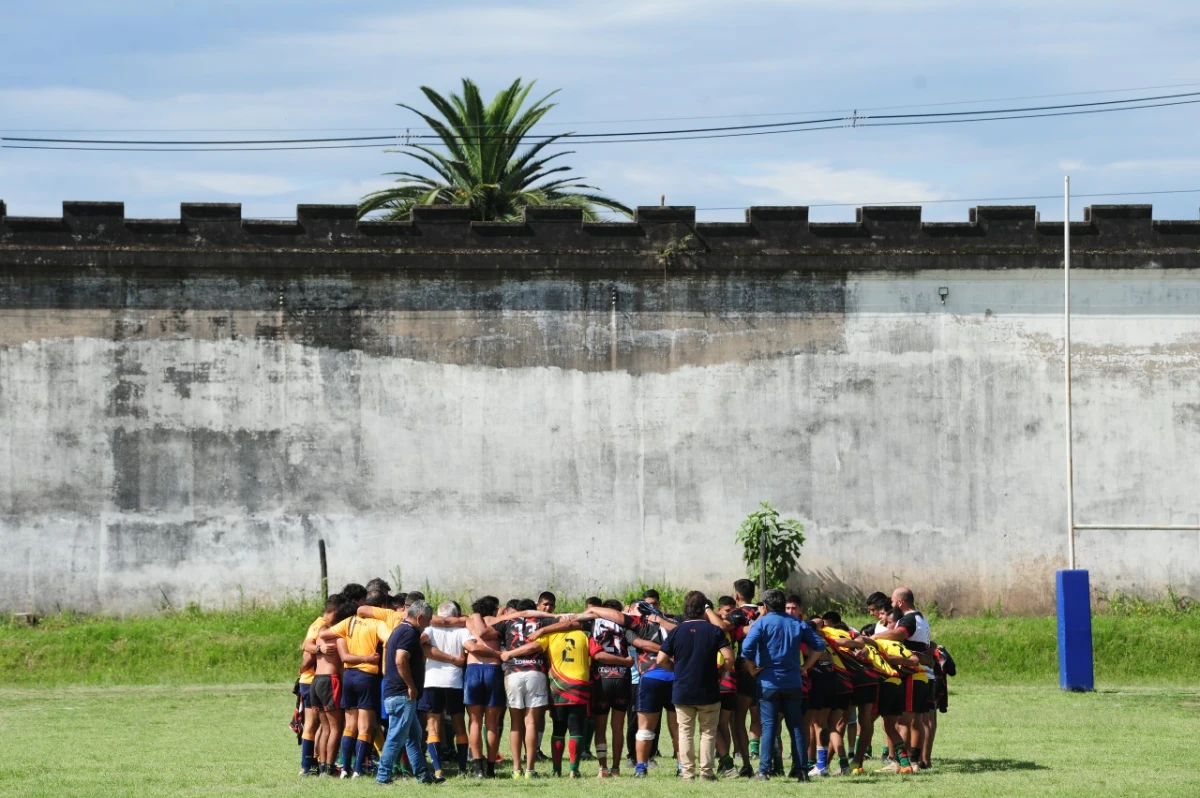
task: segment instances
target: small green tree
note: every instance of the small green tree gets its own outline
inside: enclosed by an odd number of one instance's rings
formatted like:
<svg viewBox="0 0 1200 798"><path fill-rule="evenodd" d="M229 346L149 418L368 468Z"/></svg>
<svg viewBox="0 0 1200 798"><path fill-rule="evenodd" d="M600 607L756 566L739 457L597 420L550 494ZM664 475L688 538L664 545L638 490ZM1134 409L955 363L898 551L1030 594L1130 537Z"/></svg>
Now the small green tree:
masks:
<svg viewBox="0 0 1200 798"><path fill-rule="evenodd" d="M743 560L748 570L746 575L758 584L762 563L760 547L765 538L766 588L784 588L791 573L795 568L804 541L803 526L795 519L780 520L778 511L764 500L760 509L750 514L739 527L736 538L743 548Z"/></svg>

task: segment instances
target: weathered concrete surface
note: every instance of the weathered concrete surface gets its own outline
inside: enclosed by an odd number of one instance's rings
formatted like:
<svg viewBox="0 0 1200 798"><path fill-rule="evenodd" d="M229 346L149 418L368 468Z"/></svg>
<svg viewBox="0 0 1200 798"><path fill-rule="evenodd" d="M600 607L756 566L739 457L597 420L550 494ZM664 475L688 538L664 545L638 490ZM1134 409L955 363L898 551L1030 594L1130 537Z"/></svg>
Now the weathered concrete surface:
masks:
<svg viewBox="0 0 1200 798"><path fill-rule="evenodd" d="M579 593L658 579L720 591L742 571L732 537L740 519L764 498L808 526L802 565L806 584L867 591L908 583L925 599L966 611L1000 603L1013 610L1046 610L1053 602L1053 571L1065 564L1060 274L1052 257L1037 256L1042 268L982 268L933 256L903 269L741 272L729 268L643 274L369 275L314 268L288 275L235 273L215 258L208 270L140 272L113 266L38 271L31 249L0 250L0 353L0 608L148 610L164 601L214 604L317 587L317 539L327 540L333 584L401 569L406 584L505 593L552 585ZM1200 259L1181 251L1169 269L1154 252L1100 253L1123 267L1081 269L1075 282L1077 518L1082 522L1200 523L1195 485L1200 448ZM1079 560L1099 590L1200 592L1200 544L1197 533L1080 532Z"/></svg>

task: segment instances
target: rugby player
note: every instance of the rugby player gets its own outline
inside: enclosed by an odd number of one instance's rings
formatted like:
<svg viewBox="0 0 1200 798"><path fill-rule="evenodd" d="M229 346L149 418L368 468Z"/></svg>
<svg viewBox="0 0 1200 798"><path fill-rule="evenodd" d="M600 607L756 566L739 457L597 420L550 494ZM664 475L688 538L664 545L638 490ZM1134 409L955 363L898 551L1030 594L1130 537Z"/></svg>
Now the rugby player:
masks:
<svg viewBox="0 0 1200 798"><path fill-rule="evenodd" d="M733 726L734 734L745 733L740 731L746 729L748 716L749 724L747 749L751 758L758 758L760 754L761 720L758 702L759 698L758 682L748 671L743 658L739 655L735 667L737 671L737 696ZM734 599L747 617L749 627L759 615L759 606L753 603L756 588L754 582L748 579L739 579L733 585ZM750 776L750 768L744 766L741 775Z"/></svg>
<svg viewBox="0 0 1200 798"><path fill-rule="evenodd" d="M342 690L342 707L345 712L345 726L342 739L343 778L360 778L368 753L371 749L381 702L380 652L390 633L385 623L373 619L354 616L323 630L319 636L321 640L335 643L344 667ZM364 602L375 607L384 603L387 597L379 593L369 593Z"/></svg>
<svg viewBox="0 0 1200 798"><path fill-rule="evenodd" d="M752 776L746 731L744 727L736 727L733 722L737 701L737 668L729 668L722 672L720 687L721 710L718 726L717 746L721 775L725 777L748 777ZM722 622L722 627L731 650L738 656L741 642L744 638L748 619L732 596L720 596L716 612ZM733 756L735 750L743 762L740 773L735 767Z"/></svg>
<svg viewBox="0 0 1200 798"><path fill-rule="evenodd" d="M629 643L637 652L636 665L640 677L635 707L638 721L635 749L636 759L634 778L646 778L662 715L665 710L670 735L677 755L679 750L677 721L672 696L674 672L658 666L657 658L667 634L676 627L674 623L662 615L653 615L653 621L644 616L635 629L636 635ZM645 609L655 612L654 608L647 603Z"/></svg>
<svg viewBox="0 0 1200 798"><path fill-rule="evenodd" d="M441 740L443 714L449 714L455 736L455 747L459 774L465 774L468 745L464 721L463 684L463 669L466 663L464 644L470 633L465 627L441 627L429 626L422 636L425 665L424 688L417 709L425 715L426 741L428 753L433 766L435 779L443 777L443 770L438 746ZM438 616L442 618L457 618L462 615L458 604L451 601L438 606Z"/></svg>
<svg viewBox="0 0 1200 798"><path fill-rule="evenodd" d="M327 597L323 614L313 621L309 626L301 646L302 658L298 679L299 692L303 708L303 727L301 735L301 776L320 775L315 751L320 748L327 730L319 724L319 713L311 699L311 685L315 675L316 654L315 645L319 632L329 624L343 600L341 596L335 594Z"/></svg>
<svg viewBox="0 0 1200 798"><path fill-rule="evenodd" d="M599 765L598 778L619 777L624 737L623 731L632 691L631 670L633 662L625 631L634 629L639 619L623 611L620 601L610 599L601 605L589 608L588 612L596 616L591 623L591 636L605 653L618 659L615 663L599 657L593 658L591 718L595 729L595 750ZM611 718L612 745L610 750L608 738L610 714ZM610 751L612 767L608 765Z"/></svg>
<svg viewBox="0 0 1200 798"><path fill-rule="evenodd" d="M900 641L885 636L889 630L877 630L872 639L885 660L899 672L895 676L886 677L881 684L878 711L883 721L884 731L890 745L893 761L887 764L880 772L912 773L914 769L911 762L909 744L911 736L904 732L915 725L913 714L914 707L924 706L928 696L928 679L918 657ZM890 615L893 623L904 615L898 608L893 608Z"/></svg>
<svg viewBox="0 0 1200 798"><path fill-rule="evenodd" d="M337 748L344 718L341 708L341 682L342 664L335 645L321 641L319 634L325 628L339 623L353 614L354 606L340 595L335 594L328 597L321 620L325 622L311 640L306 638L304 645L304 651L314 657L313 677L309 697L309 702L317 714L320 732L316 739L315 755L318 776L335 776Z"/></svg>
<svg viewBox="0 0 1200 798"><path fill-rule="evenodd" d="M495 764L500 758L499 749L500 735L506 701L500 651L500 640L494 632L481 638L468 626L468 635L463 644L467 655L464 682L464 700L469 720L469 742L473 778L494 777ZM472 617L482 619L496 616L499 609L499 599L493 596L486 596L472 603ZM484 756L484 729L486 725L486 766ZM482 620L477 627L482 634Z"/></svg>
<svg viewBox="0 0 1200 798"><path fill-rule="evenodd" d="M569 753L569 777L579 779L579 757L583 728L592 700L591 670L593 660L602 665L620 665L625 659L604 651L596 640L580 629L582 622L593 621L599 616L594 612L587 612L572 619L538 627L527 634L530 642L520 647L502 652L504 662L542 652L549 660L549 679L552 701L552 746L553 774L561 777L564 749ZM604 608L593 608L603 613ZM612 613L619 618L621 613Z"/></svg>

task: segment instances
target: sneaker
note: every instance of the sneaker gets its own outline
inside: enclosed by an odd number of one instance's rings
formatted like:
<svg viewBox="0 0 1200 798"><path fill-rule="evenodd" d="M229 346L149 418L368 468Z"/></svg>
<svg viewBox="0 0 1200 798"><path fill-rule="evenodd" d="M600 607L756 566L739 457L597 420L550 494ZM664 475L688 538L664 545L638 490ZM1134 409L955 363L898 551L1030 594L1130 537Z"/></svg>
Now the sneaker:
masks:
<svg viewBox="0 0 1200 798"><path fill-rule="evenodd" d="M659 765L656 759L651 759L646 763L648 768L658 768Z"/></svg>
<svg viewBox="0 0 1200 798"><path fill-rule="evenodd" d="M814 766L808 771L808 775L811 777L817 776L822 777L827 777L830 775L827 768L821 768Z"/></svg>
<svg viewBox="0 0 1200 798"><path fill-rule="evenodd" d="M806 783L810 781L810 779L808 775L805 771L801 770L797 778L798 782Z"/></svg>
<svg viewBox="0 0 1200 798"><path fill-rule="evenodd" d="M351 774L350 778L353 779L361 778L362 777L362 773L356 771Z"/></svg>
<svg viewBox="0 0 1200 798"><path fill-rule="evenodd" d="M619 778L621 775L621 771L619 767L614 767L609 769L609 777L614 778Z"/></svg>
<svg viewBox="0 0 1200 798"><path fill-rule="evenodd" d="M527 780L533 780L540 779L541 775L535 771L531 770L525 772L524 777ZM520 778L520 777L514 774L514 778Z"/></svg>
<svg viewBox="0 0 1200 798"><path fill-rule="evenodd" d="M339 776L340 779L351 779L351 773L343 769L340 773Z"/></svg>
<svg viewBox="0 0 1200 798"><path fill-rule="evenodd" d="M514 769L512 772L512 779L521 779L523 776L523 771L519 769Z"/></svg>
<svg viewBox="0 0 1200 798"><path fill-rule="evenodd" d="M625 767L630 770L636 770L637 763L635 759L630 758L625 761Z"/></svg>
<svg viewBox="0 0 1200 798"><path fill-rule="evenodd" d="M638 779L643 779L648 777L648 772L644 769L635 769L633 776L633 778Z"/></svg>
<svg viewBox="0 0 1200 798"><path fill-rule="evenodd" d="M539 750L535 755L535 762L544 762L549 761L552 759Z"/></svg>
<svg viewBox="0 0 1200 798"><path fill-rule="evenodd" d="M722 768L719 775L723 778L728 779L738 777L740 774L736 767L731 765L727 767Z"/></svg>
<svg viewBox="0 0 1200 798"><path fill-rule="evenodd" d="M568 772L568 778L573 780L582 778L580 772L576 770L572 770Z"/></svg>
<svg viewBox="0 0 1200 798"><path fill-rule="evenodd" d="M798 778L800 774L800 767L798 763L794 763L787 773L787 778Z"/></svg>
<svg viewBox="0 0 1200 798"><path fill-rule="evenodd" d="M899 767L896 772L899 774L910 774L914 773L914 768L911 766L906 766L902 767Z"/></svg>
<svg viewBox="0 0 1200 798"><path fill-rule="evenodd" d="M863 767L858 766L850 769L850 775L855 776L860 776L865 775L865 771Z"/></svg>
<svg viewBox="0 0 1200 798"><path fill-rule="evenodd" d="M769 781L771 777L763 772L759 771L752 776L752 780L757 781Z"/></svg>
<svg viewBox="0 0 1200 798"><path fill-rule="evenodd" d="M312 774L309 768L302 768L299 773L299 777L308 777Z"/></svg>
<svg viewBox="0 0 1200 798"><path fill-rule="evenodd" d="M875 771L878 773L898 773L901 769L899 763L892 761Z"/></svg>
<svg viewBox="0 0 1200 798"><path fill-rule="evenodd" d="M602 779L611 777L609 770L605 768L600 768L597 773L597 777Z"/></svg>
<svg viewBox="0 0 1200 798"><path fill-rule="evenodd" d="M852 769L848 766L840 767L838 771L831 773L831 775L842 776L850 775Z"/></svg>
<svg viewBox="0 0 1200 798"><path fill-rule="evenodd" d="M445 777L429 776L427 778L419 780L417 784L426 785L439 785L445 783Z"/></svg>

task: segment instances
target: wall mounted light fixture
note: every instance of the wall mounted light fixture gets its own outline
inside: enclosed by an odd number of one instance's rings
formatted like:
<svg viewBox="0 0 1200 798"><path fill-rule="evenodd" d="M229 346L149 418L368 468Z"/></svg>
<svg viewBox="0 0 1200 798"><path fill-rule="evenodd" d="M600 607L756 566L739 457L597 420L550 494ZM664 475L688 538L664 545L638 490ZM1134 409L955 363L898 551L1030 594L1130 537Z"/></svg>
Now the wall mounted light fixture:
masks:
<svg viewBox="0 0 1200 798"><path fill-rule="evenodd" d="M938 292L941 302L944 306L947 297L949 293L949 287L943 286L938 288Z"/></svg>

